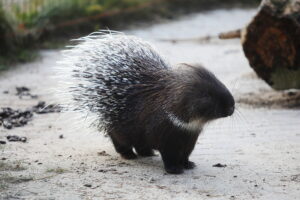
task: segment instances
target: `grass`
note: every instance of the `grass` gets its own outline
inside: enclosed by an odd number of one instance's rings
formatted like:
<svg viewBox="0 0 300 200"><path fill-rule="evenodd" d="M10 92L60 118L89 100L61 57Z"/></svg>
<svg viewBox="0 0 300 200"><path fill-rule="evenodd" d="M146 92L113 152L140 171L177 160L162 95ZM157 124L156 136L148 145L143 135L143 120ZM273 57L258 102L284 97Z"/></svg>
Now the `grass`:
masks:
<svg viewBox="0 0 300 200"><path fill-rule="evenodd" d="M5 182L4 184L4 181L0 181L0 192L5 190L9 187L8 186ZM0 175L0 177L1 177L1 176Z"/></svg>
<svg viewBox="0 0 300 200"><path fill-rule="evenodd" d="M20 177L22 176L18 177L12 176L8 174L1 174L0 177L0 181L1 179L0 185L1 183L4 184L4 185L11 184L17 184L25 182L32 181L34 180L33 177Z"/></svg>
<svg viewBox="0 0 300 200"><path fill-rule="evenodd" d="M13 163L7 163L3 161L0 161L0 171L19 171L26 170L26 167L22 166L21 161L17 161Z"/></svg>
<svg viewBox="0 0 300 200"><path fill-rule="evenodd" d="M11 174L3 173L5 174L0 174L0 192L2 192L9 188L9 184L18 184L31 181L35 180L32 178L34 177L24 177L20 176L18 177L10 175Z"/></svg>
<svg viewBox="0 0 300 200"><path fill-rule="evenodd" d="M12 52L8 53L10 54L0 55L0 72L6 70L11 66L21 63L26 63L34 60L39 57L36 49L19 49L19 50Z"/></svg>
<svg viewBox="0 0 300 200"><path fill-rule="evenodd" d="M9 186L9 184L17 184L34 180L33 177L13 176L9 173L11 172L14 172L26 170L26 167L22 166L21 161L16 161L12 163L7 163L3 161L0 161L0 191L2 191L6 190Z"/></svg>
<svg viewBox="0 0 300 200"><path fill-rule="evenodd" d="M10 66L19 63L31 61L37 57L36 50L40 48L55 48L60 47L60 41L65 41L67 39L76 37L99 29L108 27L111 29L118 27L127 28L129 23L144 20L153 20L159 17L166 18L173 18L183 13L227 6L231 6L235 4L244 5L257 5L261 0L228 0L225 2L221 0L184 0L186 1L178 0L88 0L31 0L27 2L29 9L24 9L21 4L16 3L9 7L3 8L0 1L0 70L6 69Z"/></svg>
<svg viewBox="0 0 300 200"><path fill-rule="evenodd" d="M50 173L62 174L67 172L68 170L58 167L57 168L49 169L45 172Z"/></svg>

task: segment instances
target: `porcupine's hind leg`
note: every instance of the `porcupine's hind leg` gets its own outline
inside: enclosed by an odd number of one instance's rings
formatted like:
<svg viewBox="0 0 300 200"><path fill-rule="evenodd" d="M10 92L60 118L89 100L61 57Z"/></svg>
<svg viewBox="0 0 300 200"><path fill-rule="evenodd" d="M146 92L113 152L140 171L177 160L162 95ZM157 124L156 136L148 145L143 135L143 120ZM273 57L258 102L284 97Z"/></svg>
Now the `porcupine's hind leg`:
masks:
<svg viewBox="0 0 300 200"><path fill-rule="evenodd" d="M134 146L135 150L139 156L146 157L154 156L155 155L153 150L147 143L147 141L145 137L141 134L138 135L140 136L138 140L136 141L135 142Z"/></svg>
<svg viewBox="0 0 300 200"><path fill-rule="evenodd" d="M143 157L148 157L155 156L154 151L150 148L145 146L139 145L137 146L135 146L135 151L136 149L137 154Z"/></svg>
<svg viewBox="0 0 300 200"><path fill-rule="evenodd" d="M111 139L116 151L125 159L133 159L137 158L137 156L133 151L133 149L131 145L126 143L126 139L123 138L116 132L109 131L108 133Z"/></svg>

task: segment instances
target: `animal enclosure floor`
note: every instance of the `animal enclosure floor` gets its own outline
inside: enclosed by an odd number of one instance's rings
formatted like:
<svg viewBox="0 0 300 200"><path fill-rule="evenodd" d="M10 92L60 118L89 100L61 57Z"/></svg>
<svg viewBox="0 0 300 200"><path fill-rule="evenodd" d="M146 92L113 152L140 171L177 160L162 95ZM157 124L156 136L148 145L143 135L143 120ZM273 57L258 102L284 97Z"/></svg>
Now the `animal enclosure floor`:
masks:
<svg viewBox="0 0 300 200"><path fill-rule="evenodd" d="M52 113L41 115L34 114L33 118L27 125L9 130L0 126L0 141L6 141L6 144L0 144L0 199L113 199L117 200L124 199L162 199L243 200L257 199L266 200L296 200L300 198L300 109L258 107L239 103L235 116L209 124L200 137L191 158L198 166L193 170L187 170L181 175L169 175L164 172L160 155L150 158L140 158L131 161L123 160L114 150L108 138L87 126L84 120L78 120L71 113ZM231 40L225 41L213 40L202 43L190 42L168 43L160 39L189 38L210 35L216 35L220 32L231 30L245 26L254 14L256 10L220 10L186 16L175 21L124 31L151 41L170 63L201 63L215 73L231 90L237 100L246 97L252 99L251 92L257 95L267 92L277 94L255 76L244 55L239 40ZM60 51L43 51L41 60L14 68L0 75L0 107L9 107L22 110L34 106L40 101L48 103L61 103L52 93L57 83L52 77L54 63L62 57ZM15 87L25 86L31 89L30 94L38 95L38 99L26 96L21 99L16 94ZM27 137L27 142L8 142L5 137L9 135Z"/></svg>

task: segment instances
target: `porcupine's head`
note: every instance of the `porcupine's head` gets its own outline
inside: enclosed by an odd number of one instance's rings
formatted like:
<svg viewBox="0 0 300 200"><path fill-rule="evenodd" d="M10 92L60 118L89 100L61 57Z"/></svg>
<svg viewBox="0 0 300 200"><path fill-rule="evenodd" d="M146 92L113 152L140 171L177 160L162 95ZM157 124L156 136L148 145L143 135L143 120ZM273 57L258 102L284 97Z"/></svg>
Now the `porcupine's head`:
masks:
<svg viewBox="0 0 300 200"><path fill-rule="evenodd" d="M200 126L206 122L220 118L231 116L234 112L235 108L235 103L234 99L232 95L223 83L220 82L213 74L203 67L199 66L184 64L180 64L176 69L179 81L183 87L178 89L176 95L178 99L171 109L173 113L169 113L169 117L172 121L180 126L183 126L189 129L199 125Z"/></svg>

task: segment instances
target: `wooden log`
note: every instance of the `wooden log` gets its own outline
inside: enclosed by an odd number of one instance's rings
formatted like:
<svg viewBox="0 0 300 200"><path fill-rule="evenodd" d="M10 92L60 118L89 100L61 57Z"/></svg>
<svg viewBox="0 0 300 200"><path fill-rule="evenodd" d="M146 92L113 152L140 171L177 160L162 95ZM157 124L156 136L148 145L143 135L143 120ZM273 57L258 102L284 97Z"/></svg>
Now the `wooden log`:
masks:
<svg viewBox="0 0 300 200"><path fill-rule="evenodd" d="M242 32L242 43L245 54L249 61L250 65L255 71L259 77L266 81L272 88L279 90L295 88L296 89L300 89L300 0L263 0L260 7L259 11L247 27Z"/></svg>

